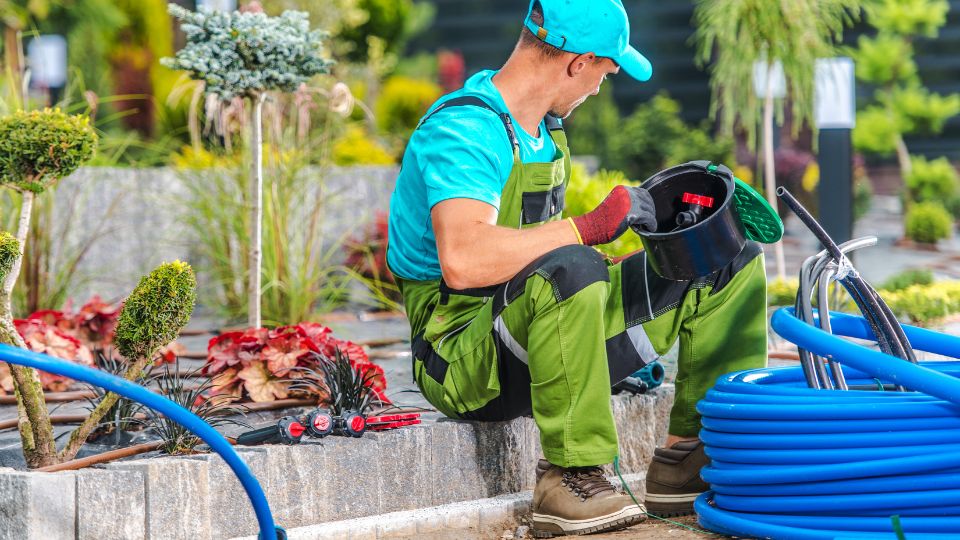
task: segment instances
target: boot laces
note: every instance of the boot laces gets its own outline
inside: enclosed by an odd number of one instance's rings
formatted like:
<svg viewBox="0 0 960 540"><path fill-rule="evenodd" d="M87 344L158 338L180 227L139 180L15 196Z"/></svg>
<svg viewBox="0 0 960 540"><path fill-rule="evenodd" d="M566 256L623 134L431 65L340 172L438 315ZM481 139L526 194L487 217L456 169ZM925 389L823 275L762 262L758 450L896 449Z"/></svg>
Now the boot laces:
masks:
<svg viewBox="0 0 960 540"><path fill-rule="evenodd" d="M584 501L588 498L606 492L616 492L615 488L606 478L601 467L586 467L582 468L574 468L566 469L563 474L561 484Z"/></svg>

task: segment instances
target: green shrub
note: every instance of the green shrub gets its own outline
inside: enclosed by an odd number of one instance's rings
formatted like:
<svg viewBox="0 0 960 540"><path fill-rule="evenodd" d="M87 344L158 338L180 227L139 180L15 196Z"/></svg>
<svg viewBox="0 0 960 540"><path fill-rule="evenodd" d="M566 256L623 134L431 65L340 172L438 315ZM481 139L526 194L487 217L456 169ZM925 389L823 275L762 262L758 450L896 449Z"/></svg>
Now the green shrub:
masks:
<svg viewBox="0 0 960 540"><path fill-rule="evenodd" d="M398 76L394 76L387 80L376 103L375 110L378 126L383 132L399 135L405 140L409 138L421 118L432 104L441 96L442 92L441 88L433 82Z"/></svg>
<svg viewBox="0 0 960 540"><path fill-rule="evenodd" d="M701 160L707 160L712 162L732 165L735 161L734 154L734 142L732 138L720 137L714 137L709 132L708 122L699 128L692 128L683 136L674 142L661 169L690 161Z"/></svg>
<svg viewBox="0 0 960 540"><path fill-rule="evenodd" d="M880 291L880 295L898 318L905 319L911 323L924 325L941 318L960 312L960 282L954 281L932 283L928 285L913 285L898 291Z"/></svg>
<svg viewBox="0 0 960 540"><path fill-rule="evenodd" d="M680 104L661 91L649 101L638 106L632 114L623 120L621 127L611 142L612 149L609 155L609 162L601 164L605 167L624 171L630 179L642 180L661 170L668 157L673 151L675 141L684 137L688 129L680 117Z"/></svg>
<svg viewBox="0 0 960 540"><path fill-rule="evenodd" d="M902 290L914 285L928 285L933 283L933 273L927 269L908 269L888 278L880 287L883 291L897 291Z"/></svg>
<svg viewBox="0 0 960 540"><path fill-rule="evenodd" d="M767 289L767 304L770 306L793 306L796 302L796 297L799 285L798 279L792 278L784 280L778 279L768 282Z"/></svg>
<svg viewBox="0 0 960 540"><path fill-rule="evenodd" d="M872 105L858 112L856 118L856 125L852 134L853 146L857 151L882 155L889 155L895 152L900 131L896 119L886 110L880 106Z"/></svg>
<svg viewBox="0 0 960 540"><path fill-rule="evenodd" d="M621 126L621 121L619 112L613 98L613 87L608 81L602 85L598 95L589 98L573 112L569 119L564 121L564 127L568 135L570 150L577 155L595 155L604 167L610 162L611 146Z"/></svg>
<svg viewBox="0 0 960 540"><path fill-rule="evenodd" d="M20 111L0 119L0 185L7 184L18 190L40 193L60 179L72 173L92 156L98 139L89 122L89 118L81 115L68 115L57 109L44 109L27 112Z"/></svg>
<svg viewBox="0 0 960 540"><path fill-rule="evenodd" d="M189 322L195 303L196 278L190 265L180 261L162 264L142 279L124 303L117 324L114 341L119 352L129 360L149 358L160 348L175 340L183 327Z"/></svg>
<svg viewBox="0 0 960 540"><path fill-rule="evenodd" d="M396 163L396 158L368 134L362 127L355 125L347 128L345 134L333 144L332 155L334 164L341 166L362 165L391 165Z"/></svg>
<svg viewBox="0 0 960 540"><path fill-rule="evenodd" d="M16 260L20 256L19 247L19 243L14 236L4 231L0 231L0 283L2 283L10 272Z"/></svg>
<svg viewBox="0 0 960 540"><path fill-rule="evenodd" d="M732 138L716 138L709 134L706 127L698 128L687 125L680 116L681 109L680 104L661 91L649 101L640 105L631 115L623 120L610 141L606 159L600 162L603 167L624 171L629 179L642 180L668 167L692 160L706 160L730 164L734 162ZM572 147L572 151L579 152L577 148Z"/></svg>
<svg viewBox="0 0 960 540"><path fill-rule="evenodd" d="M364 62L368 59L370 46L370 38L379 38L387 47L386 52L390 53L401 52L414 10L413 0L359 0L357 6L367 17L366 21L357 26L344 28L338 37L344 42L352 45L348 57L351 61Z"/></svg>
<svg viewBox="0 0 960 540"><path fill-rule="evenodd" d="M904 179L910 200L917 202L923 202L927 201L945 203L951 200L957 194L958 184L958 175L956 170L950 162L944 157L929 161L922 157L916 155L912 160L912 170Z"/></svg>
<svg viewBox="0 0 960 540"><path fill-rule="evenodd" d="M887 84L899 81L908 81L914 78L917 72L917 66L913 59L913 50L909 42L896 36L882 33L874 37L862 36L858 38L857 48L850 51L854 60L857 79L878 84ZM860 122L859 116L857 122L858 126Z"/></svg>
<svg viewBox="0 0 960 540"><path fill-rule="evenodd" d="M565 197L566 202L564 217L578 216L591 211L618 185L626 185L630 183L622 172L614 171L601 171L592 176L587 174L586 170L581 164L574 164ZM610 256L625 255L643 248L639 235L629 230L619 238L610 244L597 247L604 253Z"/></svg>
<svg viewBox="0 0 960 540"><path fill-rule="evenodd" d="M955 94L944 96L929 92L926 88L914 86L896 89L891 93L891 100L902 131L913 133L939 134L943 129L946 121L960 112L960 94Z"/></svg>
<svg viewBox="0 0 960 540"><path fill-rule="evenodd" d="M941 204L934 202L923 202L912 205L905 215L905 233L908 238L920 243L935 244L938 240L951 237L953 226L953 220L949 213Z"/></svg>

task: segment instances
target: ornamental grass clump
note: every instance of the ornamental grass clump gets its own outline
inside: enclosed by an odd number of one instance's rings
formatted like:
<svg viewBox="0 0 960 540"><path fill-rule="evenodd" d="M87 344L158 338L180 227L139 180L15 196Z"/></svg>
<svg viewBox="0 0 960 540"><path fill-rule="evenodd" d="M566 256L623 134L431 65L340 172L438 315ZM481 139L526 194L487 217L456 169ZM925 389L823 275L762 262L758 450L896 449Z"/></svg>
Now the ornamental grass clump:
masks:
<svg viewBox="0 0 960 540"><path fill-rule="evenodd" d="M181 22L187 43L173 58L164 58L160 62L168 68L186 71L191 78L202 82L206 93L216 95L221 101L248 97L253 105L252 134L250 144L252 165L248 193L250 247L248 254L248 326L255 328L262 326L260 317L263 175L262 158L262 113L266 94L272 91L293 92L313 76L328 72L332 62L323 56L322 46L323 32L310 30L308 14L302 12L286 11L277 18L256 12L190 11L171 3L168 11Z"/></svg>

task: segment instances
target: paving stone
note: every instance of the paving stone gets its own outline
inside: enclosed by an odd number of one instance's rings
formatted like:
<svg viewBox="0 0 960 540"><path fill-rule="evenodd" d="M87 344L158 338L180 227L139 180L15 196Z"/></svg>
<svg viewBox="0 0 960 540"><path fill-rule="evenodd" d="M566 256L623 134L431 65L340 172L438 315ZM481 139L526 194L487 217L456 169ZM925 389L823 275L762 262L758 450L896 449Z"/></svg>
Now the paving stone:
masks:
<svg viewBox="0 0 960 540"><path fill-rule="evenodd" d="M207 463L208 469L210 512L210 530L213 538L228 538L245 534L257 534L259 528L255 513L245 490L230 466L217 453L190 457ZM265 493L267 493L266 483L268 476L268 456L266 452L253 451L243 448L238 448L238 453L250 469L253 475L260 481Z"/></svg>
<svg viewBox="0 0 960 540"><path fill-rule="evenodd" d="M332 519L356 518L378 514L381 500L380 483L381 466L378 447L378 434L368 433L360 438L352 438L335 436L323 438L323 446L326 457L326 466L313 481L327 483L330 503L333 507Z"/></svg>
<svg viewBox="0 0 960 540"><path fill-rule="evenodd" d="M47 540L55 538L73 538L76 530L76 481L74 472L50 473L24 472L9 470L0 471L0 540Z"/></svg>
<svg viewBox="0 0 960 540"><path fill-rule="evenodd" d="M379 451L379 473L380 513L414 509L432 505L433 495L431 452L431 432L427 427L413 426L412 427L384 432L378 434L377 443ZM456 471L451 471L450 481L457 482Z"/></svg>
<svg viewBox="0 0 960 540"><path fill-rule="evenodd" d="M488 483L483 479L483 469L478 458L476 423L442 419L430 427L431 466L430 473L432 488L432 507L450 503L489 497Z"/></svg>
<svg viewBox="0 0 960 540"><path fill-rule="evenodd" d="M539 433L532 418L519 418L508 422L491 422L475 423L478 461L481 466L482 476L487 485L487 496L492 496L532 489L535 483L536 462L542 454L539 438Z"/></svg>
<svg viewBox="0 0 960 540"><path fill-rule="evenodd" d="M76 535L78 540L97 540L107 538L119 540L142 540L146 538L146 509L144 474L140 471L132 471L101 469L83 469L76 472L76 502L77 524Z"/></svg>
<svg viewBox="0 0 960 540"><path fill-rule="evenodd" d="M137 471L143 474L145 481L146 524L147 538L151 540L189 540L211 538L209 492L209 464L204 461L179 457L164 457L162 458L126 461L107 464L107 469Z"/></svg>
<svg viewBox="0 0 960 540"><path fill-rule="evenodd" d="M247 453L262 453L265 457L266 473L258 478L265 490L276 522L285 528L300 527L335 520L339 514L336 509L337 496L330 491L327 461L328 452L325 446L318 443L310 442L293 446L277 445L259 446L243 450Z"/></svg>

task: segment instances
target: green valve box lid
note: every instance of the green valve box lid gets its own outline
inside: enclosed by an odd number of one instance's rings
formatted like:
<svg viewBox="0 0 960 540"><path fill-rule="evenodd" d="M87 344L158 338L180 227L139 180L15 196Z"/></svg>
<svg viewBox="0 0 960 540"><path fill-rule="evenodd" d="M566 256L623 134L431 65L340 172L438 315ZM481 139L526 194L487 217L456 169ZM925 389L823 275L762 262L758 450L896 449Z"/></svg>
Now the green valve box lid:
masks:
<svg viewBox="0 0 960 540"><path fill-rule="evenodd" d="M783 224L778 214L769 204L763 196L739 178L734 178L735 182L734 198L740 218L743 224L748 238L758 242L770 244L779 241L783 235L784 229Z"/></svg>

